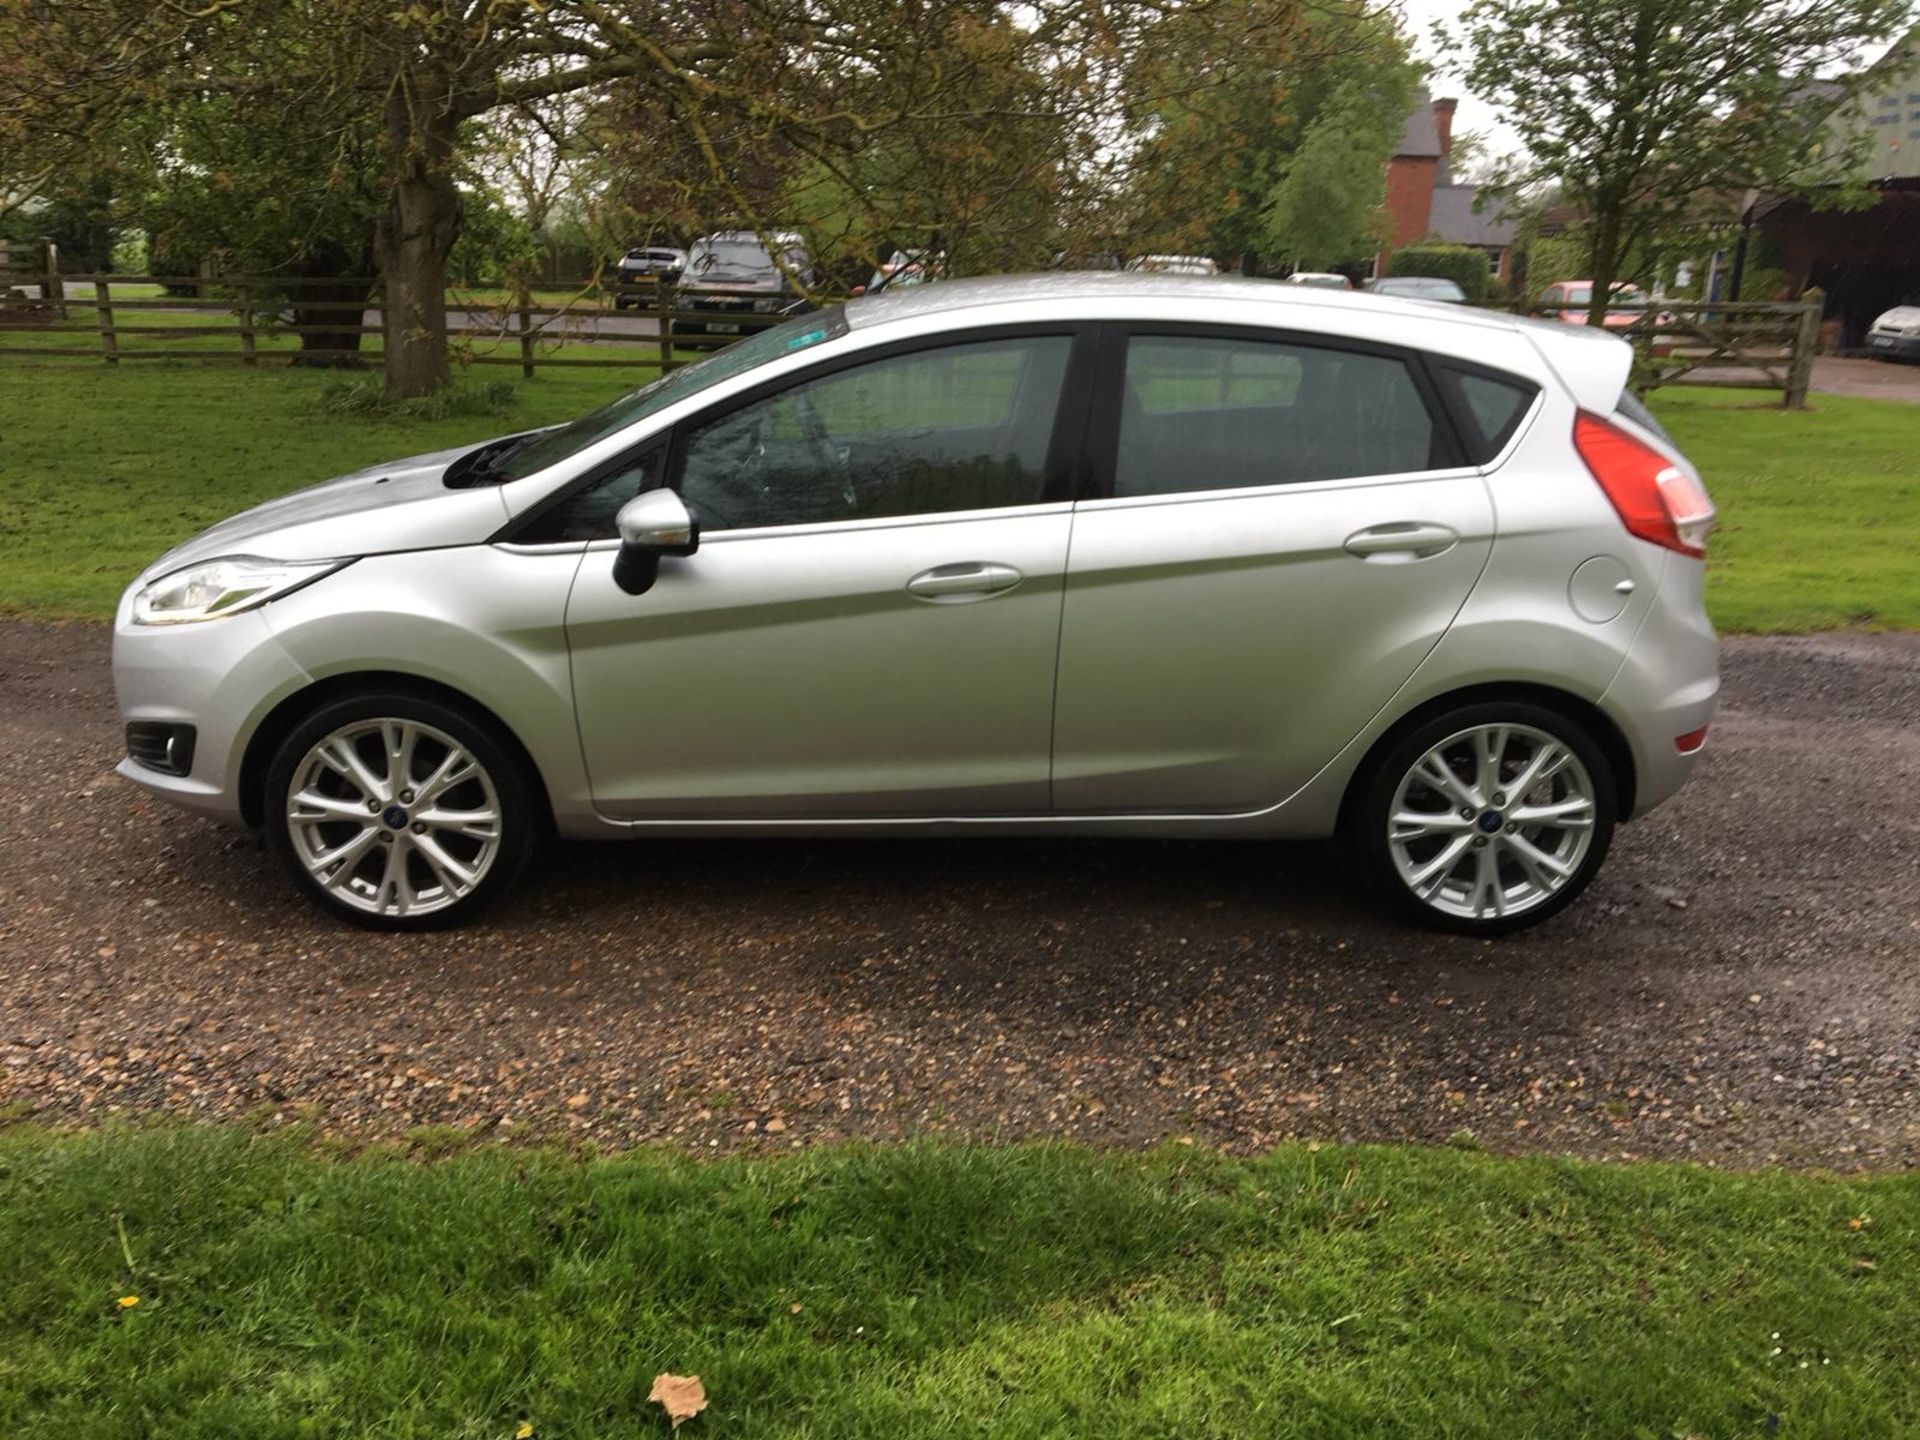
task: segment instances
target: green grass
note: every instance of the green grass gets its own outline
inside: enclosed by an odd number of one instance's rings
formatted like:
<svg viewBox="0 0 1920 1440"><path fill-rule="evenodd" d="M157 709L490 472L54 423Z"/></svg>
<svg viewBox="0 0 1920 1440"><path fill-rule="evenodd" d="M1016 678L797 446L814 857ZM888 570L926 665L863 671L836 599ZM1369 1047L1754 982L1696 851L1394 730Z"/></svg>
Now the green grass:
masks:
<svg viewBox="0 0 1920 1440"><path fill-rule="evenodd" d="M1728 631L1798 632L1841 627L1920 628L1920 404L1815 394L1810 411L1790 412L1767 407L1751 392L1680 388L1654 392L1654 409L1701 471L1720 512L1720 525L1709 543L1708 605L1716 625Z"/></svg>
<svg viewBox="0 0 1920 1440"><path fill-rule="evenodd" d="M1896 1436L1920 1426L1920 1179L1859 1180L1501 1159L1446 1149L1292 1149L1239 1161L1172 1146L1143 1158L1062 1147L833 1149L707 1163L652 1151L594 1161L480 1146L428 1162L387 1152L344 1161L234 1128L179 1128L52 1135L22 1127L0 1137L0 1428L10 1440L124 1437L507 1436L529 1421L537 1437L624 1437L667 1432L646 1394L659 1371L700 1375L713 1404L685 1433L742 1436L1089 1435Z"/></svg>
<svg viewBox="0 0 1920 1440"><path fill-rule="evenodd" d="M155 555L207 524L251 503L359 466L570 417L652 376L648 350L632 348L633 369L548 370L522 385L505 415L469 414L433 419L326 414L318 397L333 378L323 374L146 360L111 368L86 362L0 360L0 547L0 613L99 618L108 615L121 587ZM1731 631L1798 631L1847 626L1920 626L1920 405L1816 395L1814 410L1791 414L1762 406L1752 393L1677 389L1657 392L1655 407L1702 469L1722 513L1722 526L1710 545L1709 602L1716 624ZM151 342L168 347L231 348L231 342L189 338ZM0 332L0 346L55 343L27 332ZM474 368L476 382L516 376L511 368ZM563 353L616 354L604 345L563 347ZM270 350L292 342L275 338L261 342ZM196 316L155 322L203 323Z"/></svg>
<svg viewBox="0 0 1920 1440"><path fill-rule="evenodd" d="M125 584L164 549L240 508L354 468L570 418L654 377L652 368L552 370L519 385L518 400L504 415L468 414L433 420L328 414L322 400L338 374L154 362L144 368L18 363L0 364L0 582L0 612L59 617L106 618ZM500 378L500 369L474 370L480 383Z"/></svg>

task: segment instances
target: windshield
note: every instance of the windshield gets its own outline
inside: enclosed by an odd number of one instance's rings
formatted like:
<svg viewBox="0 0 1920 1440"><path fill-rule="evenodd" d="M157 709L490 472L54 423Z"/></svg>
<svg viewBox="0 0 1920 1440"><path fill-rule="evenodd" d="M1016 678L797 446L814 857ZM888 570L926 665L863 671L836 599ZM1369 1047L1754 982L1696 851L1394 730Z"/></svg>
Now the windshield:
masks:
<svg viewBox="0 0 1920 1440"><path fill-rule="evenodd" d="M658 379L570 423L539 435L503 456L489 467L489 479L504 481L523 479L558 463L626 427L725 380L780 357L845 335L847 329L842 308L836 307L761 330L695 363L667 372Z"/></svg>
<svg viewBox="0 0 1920 1440"><path fill-rule="evenodd" d="M707 278L768 276L778 272L772 254L752 236L713 236L696 241L689 254L688 269L694 276ZM789 248L784 255L789 267L797 270L805 268L805 257Z"/></svg>

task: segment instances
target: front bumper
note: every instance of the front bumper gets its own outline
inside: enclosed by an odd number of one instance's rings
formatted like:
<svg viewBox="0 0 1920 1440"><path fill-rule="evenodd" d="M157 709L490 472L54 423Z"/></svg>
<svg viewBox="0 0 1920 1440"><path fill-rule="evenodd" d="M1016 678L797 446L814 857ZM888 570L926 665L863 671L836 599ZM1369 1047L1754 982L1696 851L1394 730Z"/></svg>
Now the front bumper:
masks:
<svg viewBox="0 0 1920 1440"><path fill-rule="evenodd" d="M261 611L250 611L207 622L172 626L142 626L130 622L132 587L121 599L113 637L112 670L122 724L149 722L194 728L194 741L187 774L171 774L128 756L116 767L119 774L154 796L231 825L244 824L240 784L246 744L263 718L283 699L312 682L273 636Z"/></svg>
<svg viewBox="0 0 1920 1440"><path fill-rule="evenodd" d="M1920 360L1920 335L1892 334L1885 332L1868 332L1868 347L1875 357L1909 360Z"/></svg>

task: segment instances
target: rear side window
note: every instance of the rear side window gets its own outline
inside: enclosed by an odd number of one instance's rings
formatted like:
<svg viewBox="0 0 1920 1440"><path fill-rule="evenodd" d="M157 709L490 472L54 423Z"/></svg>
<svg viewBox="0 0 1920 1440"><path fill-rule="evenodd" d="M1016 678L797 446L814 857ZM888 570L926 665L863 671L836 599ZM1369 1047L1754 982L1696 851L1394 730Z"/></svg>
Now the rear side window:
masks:
<svg viewBox="0 0 1920 1440"><path fill-rule="evenodd" d="M1396 357L1306 345L1219 336L1134 335L1128 340L1113 493L1122 497L1218 490L1423 471L1435 467L1440 437L1407 363Z"/></svg>
<svg viewBox="0 0 1920 1440"><path fill-rule="evenodd" d="M1540 387L1519 377L1437 361L1434 367L1459 421L1470 460L1475 464L1490 461L1504 449L1530 408Z"/></svg>

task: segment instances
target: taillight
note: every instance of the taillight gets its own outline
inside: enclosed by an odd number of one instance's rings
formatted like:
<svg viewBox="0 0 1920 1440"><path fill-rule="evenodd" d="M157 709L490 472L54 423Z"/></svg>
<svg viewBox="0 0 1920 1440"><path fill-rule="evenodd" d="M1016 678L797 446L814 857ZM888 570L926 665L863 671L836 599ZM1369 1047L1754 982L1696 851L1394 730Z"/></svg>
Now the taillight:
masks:
<svg viewBox="0 0 1920 1440"><path fill-rule="evenodd" d="M1576 448L1631 535L1691 556L1701 557L1715 518L1715 509L1701 486L1668 458L1610 421L1582 410L1576 418L1574 437Z"/></svg>

